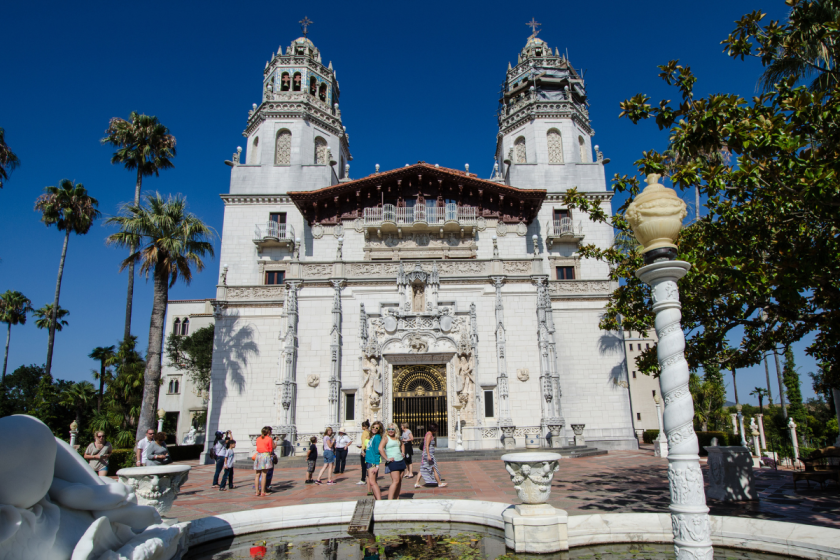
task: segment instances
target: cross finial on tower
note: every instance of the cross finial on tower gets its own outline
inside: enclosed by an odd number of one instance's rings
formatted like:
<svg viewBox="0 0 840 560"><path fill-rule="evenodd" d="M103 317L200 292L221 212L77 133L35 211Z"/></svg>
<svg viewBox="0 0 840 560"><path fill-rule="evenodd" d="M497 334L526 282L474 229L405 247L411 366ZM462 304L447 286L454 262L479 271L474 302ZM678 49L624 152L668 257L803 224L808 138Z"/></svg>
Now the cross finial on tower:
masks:
<svg viewBox="0 0 840 560"><path fill-rule="evenodd" d="M537 28L541 26L540 22L536 22L534 18L532 16L532 20L530 22L526 23L526 25L532 28L532 33L531 38L536 37L540 30Z"/></svg>
<svg viewBox="0 0 840 560"><path fill-rule="evenodd" d="M307 30L309 25L313 24L313 23L309 18L305 16L303 20L300 20L301 28L302 28L304 37L308 36L307 35Z"/></svg>

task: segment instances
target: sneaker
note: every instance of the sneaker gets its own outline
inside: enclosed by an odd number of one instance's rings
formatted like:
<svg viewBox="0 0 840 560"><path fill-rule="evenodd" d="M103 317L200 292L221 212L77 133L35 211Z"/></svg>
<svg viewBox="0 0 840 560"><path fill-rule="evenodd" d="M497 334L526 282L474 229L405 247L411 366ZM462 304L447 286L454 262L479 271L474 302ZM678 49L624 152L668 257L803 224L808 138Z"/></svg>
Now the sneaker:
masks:
<svg viewBox="0 0 840 560"><path fill-rule="evenodd" d="M312 480L305 480L305 484L312 484L315 482Z"/></svg>
<svg viewBox="0 0 840 560"><path fill-rule="evenodd" d="M364 481L360 481L355 484L357 485L363 485L368 484Z"/></svg>
<svg viewBox="0 0 840 560"><path fill-rule="evenodd" d="M328 481L327 483L328 485L332 485L337 484L333 481Z"/></svg>
<svg viewBox="0 0 840 560"><path fill-rule="evenodd" d="M319 480L315 480L314 483L319 485L324 484Z"/></svg>

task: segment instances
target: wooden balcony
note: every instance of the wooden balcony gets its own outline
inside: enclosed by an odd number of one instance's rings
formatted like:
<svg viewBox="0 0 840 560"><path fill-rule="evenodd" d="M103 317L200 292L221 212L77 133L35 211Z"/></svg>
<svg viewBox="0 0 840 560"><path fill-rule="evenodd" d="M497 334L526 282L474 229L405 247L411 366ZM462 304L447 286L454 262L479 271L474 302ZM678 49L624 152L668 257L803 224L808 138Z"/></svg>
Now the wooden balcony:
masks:
<svg viewBox="0 0 840 560"><path fill-rule="evenodd" d="M450 202L443 207L416 206L412 207L397 207L391 204L386 204L381 207L365 208L363 212L363 221L366 229L376 231L378 235L396 233L401 236L404 230L418 233L423 232L444 234L449 233L471 234L476 225L477 211L476 207L468 206L460 206Z"/></svg>

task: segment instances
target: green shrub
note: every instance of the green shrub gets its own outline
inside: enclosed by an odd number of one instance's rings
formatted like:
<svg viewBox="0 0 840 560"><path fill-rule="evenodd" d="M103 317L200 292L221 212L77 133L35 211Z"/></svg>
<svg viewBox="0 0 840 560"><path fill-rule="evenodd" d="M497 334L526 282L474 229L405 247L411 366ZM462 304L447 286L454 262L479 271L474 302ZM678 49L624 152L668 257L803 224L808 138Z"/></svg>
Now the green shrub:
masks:
<svg viewBox="0 0 840 560"><path fill-rule="evenodd" d="M652 444L656 439L659 435L659 430L657 429L655 430L645 430L643 433L643 439L644 443Z"/></svg>
<svg viewBox="0 0 840 560"><path fill-rule="evenodd" d="M108 474L114 476L119 469L124 468L128 468L136 466L135 452L134 449L114 449L111 454L109 462Z"/></svg>
<svg viewBox="0 0 840 560"><path fill-rule="evenodd" d="M718 446L725 446L730 445L730 438L731 434L725 432L713 431L703 432L696 432L700 448L699 453L700 456L707 456L708 454L704 447L712 445L712 439L716 437L718 440Z"/></svg>

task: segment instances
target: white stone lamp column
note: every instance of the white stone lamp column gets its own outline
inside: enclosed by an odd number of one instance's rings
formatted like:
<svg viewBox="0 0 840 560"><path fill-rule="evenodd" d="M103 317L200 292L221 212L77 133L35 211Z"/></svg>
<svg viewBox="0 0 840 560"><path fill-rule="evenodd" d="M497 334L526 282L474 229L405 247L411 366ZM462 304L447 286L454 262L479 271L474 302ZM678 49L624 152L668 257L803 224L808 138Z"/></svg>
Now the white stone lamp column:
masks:
<svg viewBox="0 0 840 560"><path fill-rule="evenodd" d="M763 423L763 414L759 413L754 415L756 419L757 417L758 427L760 437L761 449L765 449L767 448L765 435Z"/></svg>
<svg viewBox="0 0 840 560"><path fill-rule="evenodd" d="M759 434L758 430L752 430L751 434L752 436L752 440L754 451L754 456L760 459L761 455L761 451L760 447Z"/></svg>
<svg viewBox="0 0 840 560"><path fill-rule="evenodd" d="M686 214L685 204L673 190L658 184L659 175L652 174L647 177L648 185L627 209L626 216L637 238L644 246L645 261L647 265L637 271L636 276L651 287L652 308L655 314L655 328L658 337L657 352L660 369L660 387L664 402L663 423L669 445L669 466L668 473L671 501L669 508L671 512L675 551L677 560L711 560L713 555L708 512L699 460L699 443L693 428L694 407L689 388L689 368L684 356L685 338L680 324L681 314L677 281L687 273L691 264L675 260L677 252L674 242L682 226L682 221Z"/></svg>
<svg viewBox="0 0 840 560"><path fill-rule="evenodd" d="M732 423L733 429L734 434L737 435L739 434L737 415L736 413L731 413L730 415Z"/></svg>
<svg viewBox="0 0 840 560"><path fill-rule="evenodd" d="M166 413L166 411L160 408L157 412L158 422L157 429L158 433L163 431L163 424Z"/></svg>
<svg viewBox="0 0 840 560"><path fill-rule="evenodd" d="M748 445L746 437L746 431L744 427L744 421L742 411L742 405L738 404L736 405L738 425L740 429L739 433L736 429L736 434L740 433L741 439L741 445L746 448Z"/></svg>
<svg viewBox="0 0 840 560"><path fill-rule="evenodd" d="M668 448L667 437L666 437L661 414L661 399L659 395L655 395L654 398L656 408L657 418L659 426L659 434L654 443L655 456L664 458L668 458Z"/></svg>
<svg viewBox="0 0 840 560"><path fill-rule="evenodd" d="M464 451L462 439L461 426L460 413L465 403L456 398L452 405L456 411L456 434L457 438L455 451Z"/></svg>
<svg viewBox="0 0 840 560"><path fill-rule="evenodd" d="M78 425L75 420L71 423L69 432L70 438L70 446L74 448L76 444L76 440L78 433Z"/></svg>

